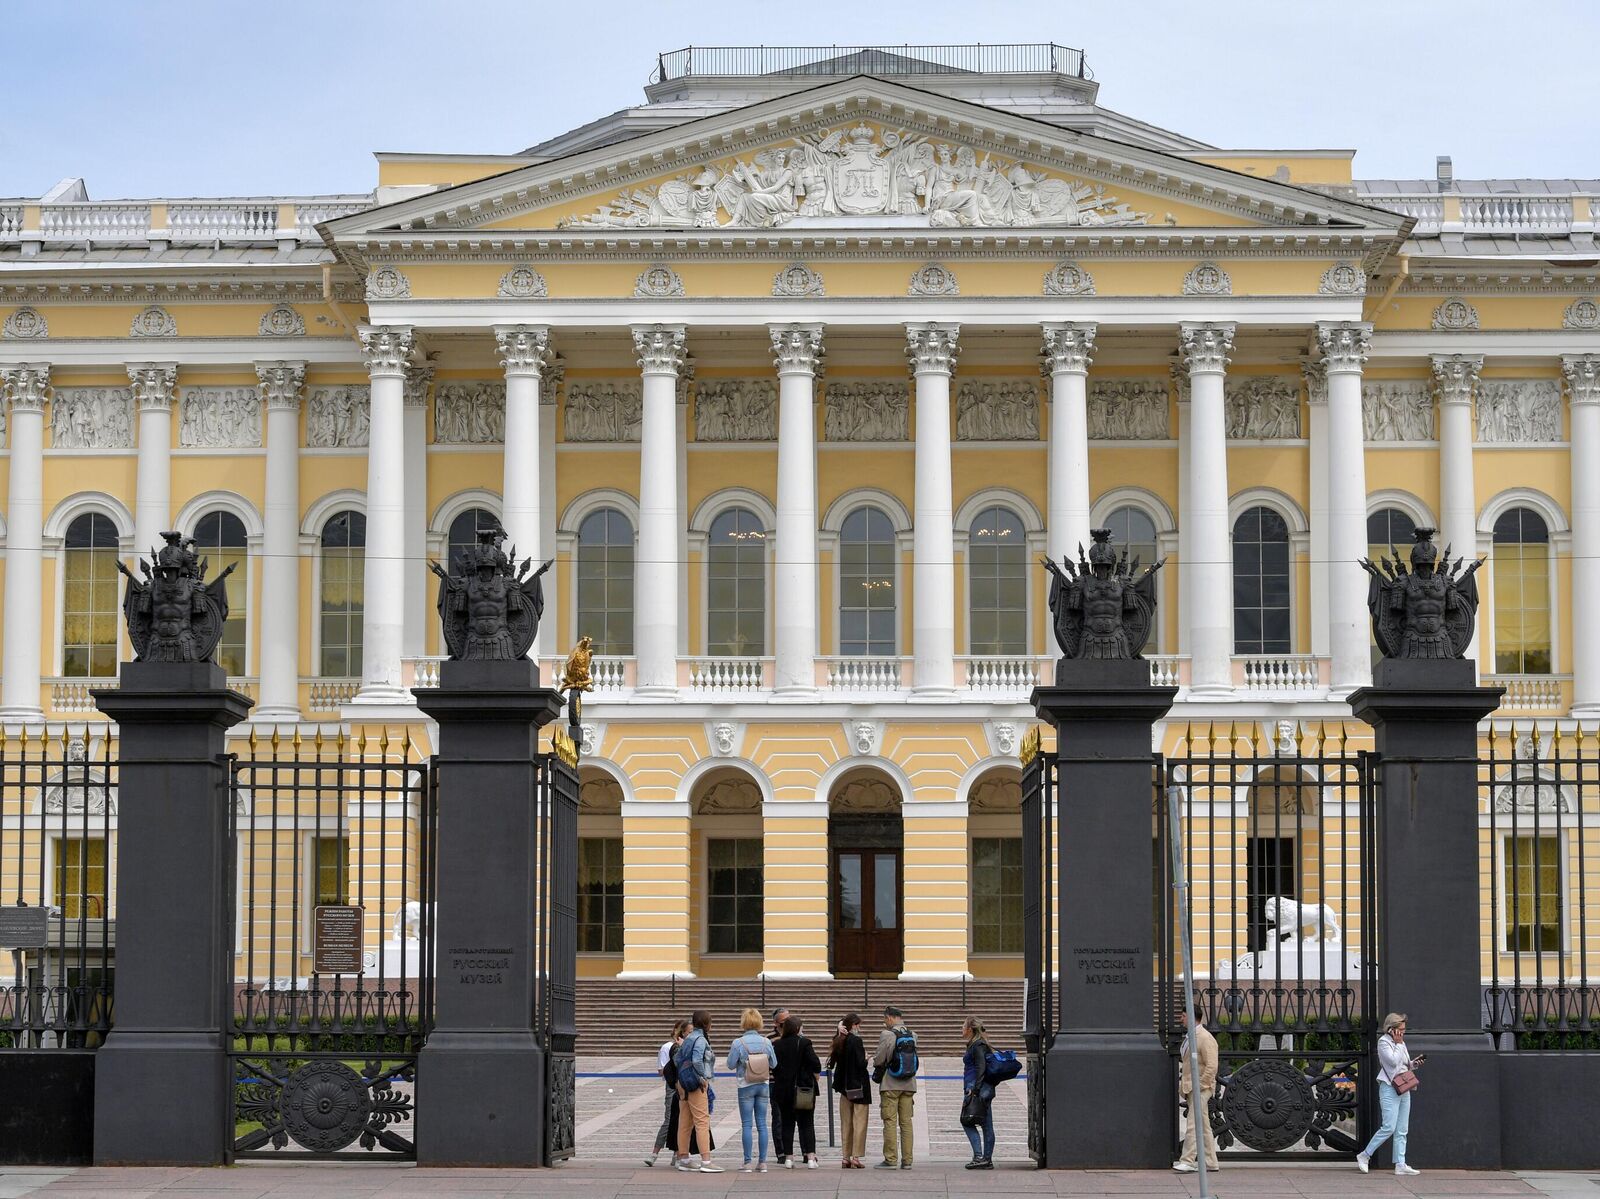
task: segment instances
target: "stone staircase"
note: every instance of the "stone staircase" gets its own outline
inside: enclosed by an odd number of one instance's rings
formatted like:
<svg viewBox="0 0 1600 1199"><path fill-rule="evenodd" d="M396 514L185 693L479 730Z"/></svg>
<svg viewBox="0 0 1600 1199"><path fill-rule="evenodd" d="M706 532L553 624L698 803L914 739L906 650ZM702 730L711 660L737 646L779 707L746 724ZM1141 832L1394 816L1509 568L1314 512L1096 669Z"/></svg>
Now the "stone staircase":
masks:
<svg viewBox="0 0 1600 1199"><path fill-rule="evenodd" d="M861 1015L869 1046L880 1027L882 1008L890 1003L902 1009L924 1055L957 1055L964 1049L960 1035L963 1017L970 1012L985 1021L994 1047L1022 1050L1023 980L901 981L891 979L771 980L679 979L657 980L580 979L577 986L576 1016L579 1053L613 1055L654 1054L678 1017L687 1018L698 1008L712 1015L712 1042L720 1056L738 1032L740 1012L749 1005L758 1008L769 1021L771 1010L784 1003L804 1021L806 1031L823 1053L839 1017L853 1010Z"/></svg>

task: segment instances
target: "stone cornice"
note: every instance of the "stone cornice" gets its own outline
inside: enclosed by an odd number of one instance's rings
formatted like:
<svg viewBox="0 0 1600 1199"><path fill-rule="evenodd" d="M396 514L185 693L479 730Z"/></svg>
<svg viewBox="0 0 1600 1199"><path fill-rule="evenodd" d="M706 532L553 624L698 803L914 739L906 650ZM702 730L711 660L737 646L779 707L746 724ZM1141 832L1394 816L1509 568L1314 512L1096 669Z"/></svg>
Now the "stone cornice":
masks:
<svg viewBox="0 0 1600 1199"><path fill-rule="evenodd" d="M549 327L529 325L496 325L493 329L499 358L506 376L527 375L541 375L545 372L549 358Z"/></svg>
<svg viewBox="0 0 1600 1199"><path fill-rule="evenodd" d="M178 366L174 363L128 363L127 371L138 408L142 411L170 411Z"/></svg>
<svg viewBox="0 0 1600 1199"><path fill-rule="evenodd" d="M1580 354L1576 355L1564 355L1561 360L1563 376L1570 404L1587 405L1600 404L1600 354Z"/></svg>
<svg viewBox="0 0 1600 1199"><path fill-rule="evenodd" d="M383 375L403 375L413 350L414 332L410 326L362 326L357 330L369 374L375 377Z"/></svg>
<svg viewBox="0 0 1600 1199"><path fill-rule="evenodd" d="M915 323L906 325L908 362L914 374L952 374L959 352L959 325L952 323Z"/></svg>
<svg viewBox="0 0 1600 1199"><path fill-rule="evenodd" d="M49 391L50 363L27 363L13 367L0 369L0 399L9 404L12 411L43 412Z"/></svg>
<svg viewBox="0 0 1600 1199"><path fill-rule="evenodd" d="M1484 360L1482 355L1450 354L1431 356L1431 369L1438 400L1441 405L1458 404L1470 405Z"/></svg>
<svg viewBox="0 0 1600 1199"><path fill-rule="evenodd" d="M1180 324L1179 344L1181 358L1191 375L1202 373L1220 373L1225 371L1233 346L1233 341L1236 325L1228 322L1196 323L1184 322Z"/></svg>
<svg viewBox="0 0 1600 1199"><path fill-rule="evenodd" d="M1062 373L1083 374L1087 372L1092 359L1097 329L1096 323L1046 323L1042 329L1045 363L1050 373Z"/></svg>
<svg viewBox="0 0 1600 1199"><path fill-rule="evenodd" d="M1600 270L1553 267L1542 263L1481 263L1446 265L1419 268L1413 260L1408 274L1396 293L1396 297L1413 296L1434 298L1458 295L1584 295L1600 290ZM1384 290L1375 284L1368 293Z"/></svg>
<svg viewBox="0 0 1600 1199"><path fill-rule="evenodd" d="M300 404L304 383L306 363L302 362L276 361L256 363L256 370L263 399L268 410L297 410Z"/></svg>
<svg viewBox="0 0 1600 1199"><path fill-rule="evenodd" d="M1372 324L1364 322L1319 322L1316 327L1317 341L1327 372L1359 372L1371 351Z"/></svg>
<svg viewBox="0 0 1600 1199"><path fill-rule="evenodd" d="M780 375L788 373L796 374L815 375L821 363L823 354L823 326L819 324L783 324L769 326L769 330L775 368Z"/></svg>
<svg viewBox="0 0 1600 1199"><path fill-rule="evenodd" d="M641 371L645 374L659 374L677 377L686 360L686 330L680 325L633 326L631 331L635 352Z"/></svg>
<svg viewBox="0 0 1600 1199"><path fill-rule="evenodd" d="M320 304L325 301L319 274L300 280L273 278L252 280L235 276L225 279L206 278L152 279L85 279L81 270L75 269L55 281L0 280L0 304L84 304L213 303L270 305L280 303ZM335 285L335 297L342 302L361 303L360 287ZM37 265L30 270L48 274L48 265Z"/></svg>

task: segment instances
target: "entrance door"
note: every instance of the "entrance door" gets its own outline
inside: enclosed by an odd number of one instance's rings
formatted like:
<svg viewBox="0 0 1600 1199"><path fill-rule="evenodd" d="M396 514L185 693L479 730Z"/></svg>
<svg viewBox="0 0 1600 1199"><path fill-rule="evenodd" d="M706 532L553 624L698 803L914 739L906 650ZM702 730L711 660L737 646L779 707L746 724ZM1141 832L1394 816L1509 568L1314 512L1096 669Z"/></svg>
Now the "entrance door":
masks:
<svg viewBox="0 0 1600 1199"><path fill-rule="evenodd" d="M1248 865L1247 883L1248 889L1248 948L1253 951L1265 949L1274 937L1274 931L1265 921L1265 904L1268 899L1275 897L1297 898L1297 840L1292 837L1251 837L1247 843ZM1281 936L1286 930L1279 929L1275 934Z"/></svg>
<svg viewBox="0 0 1600 1199"><path fill-rule="evenodd" d="M890 849L838 849L834 856L832 908L834 915L834 973L844 975L898 976L903 967L903 934L901 912L900 850Z"/></svg>

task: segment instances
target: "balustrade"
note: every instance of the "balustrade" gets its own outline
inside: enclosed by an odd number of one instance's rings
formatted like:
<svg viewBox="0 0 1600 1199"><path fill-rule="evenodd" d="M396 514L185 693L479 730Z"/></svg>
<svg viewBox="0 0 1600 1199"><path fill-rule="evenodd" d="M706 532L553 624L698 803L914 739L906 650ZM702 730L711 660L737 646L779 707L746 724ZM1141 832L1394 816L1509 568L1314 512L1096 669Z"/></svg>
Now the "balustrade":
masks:
<svg viewBox="0 0 1600 1199"><path fill-rule="evenodd" d="M77 241L98 242L147 240L151 224L151 205L147 202L99 202L43 205L40 210L40 231L44 241Z"/></svg>
<svg viewBox="0 0 1600 1199"><path fill-rule="evenodd" d="M1237 685L1248 691L1280 693L1306 693L1321 690L1322 684L1318 659L1310 655L1250 655L1234 657Z"/></svg>
<svg viewBox="0 0 1600 1199"><path fill-rule="evenodd" d="M965 666L965 689L976 692L1020 694L1024 700L1041 680L1041 666L1053 659L1029 655L959 655L957 661Z"/></svg>
<svg viewBox="0 0 1600 1199"><path fill-rule="evenodd" d="M278 227L278 205L274 202L232 203L170 204L168 211L168 223L172 242L275 241Z"/></svg>
<svg viewBox="0 0 1600 1199"><path fill-rule="evenodd" d="M440 664L447 659L441 656L402 657L402 685L408 688L437 688L439 684L439 676Z"/></svg>
<svg viewBox="0 0 1600 1199"><path fill-rule="evenodd" d="M358 678L319 678L302 681L308 686L308 710L315 712L337 711L342 705L352 702L360 688L362 681Z"/></svg>
<svg viewBox="0 0 1600 1199"><path fill-rule="evenodd" d="M687 660L688 688L692 692L751 693L767 690L770 686L767 675L767 664L774 660L769 657L747 656L715 656Z"/></svg>
<svg viewBox="0 0 1600 1199"><path fill-rule="evenodd" d="M907 657L832 656L820 659L825 673L825 688L830 691L867 692L899 691L904 685L904 669L911 659Z"/></svg>
<svg viewBox="0 0 1600 1199"><path fill-rule="evenodd" d="M15 240L19 238L21 233L23 216L21 205L0 205L0 240Z"/></svg>
<svg viewBox="0 0 1600 1199"><path fill-rule="evenodd" d="M1566 690L1571 681L1571 675L1520 675L1505 674L1483 676L1483 686L1502 686L1505 690L1499 710L1503 712L1559 712L1567 709Z"/></svg>
<svg viewBox="0 0 1600 1199"><path fill-rule="evenodd" d="M97 691L114 690L120 688L120 679L116 676L82 678L59 678L42 680L49 689L49 710L59 715L97 715L99 710L95 703L93 693ZM229 677L226 684L229 689L254 701L257 697L258 680L253 677Z"/></svg>
<svg viewBox="0 0 1600 1199"><path fill-rule="evenodd" d="M266 198L238 200L103 201L43 204L39 209L39 231L28 236L50 243L134 243L151 241L152 235L179 244L261 244L291 238L302 242L321 243L315 225L372 207L372 198L365 196L319 198L304 202ZM24 204L8 203L0 206L0 241L21 241ZM279 226L280 204L293 204L293 233ZM160 229L153 228L156 207L165 203L167 213Z"/></svg>
<svg viewBox="0 0 1600 1199"><path fill-rule="evenodd" d="M1188 659L1186 655L1146 655L1151 671L1151 685L1161 687L1179 687L1187 685L1187 665Z"/></svg>

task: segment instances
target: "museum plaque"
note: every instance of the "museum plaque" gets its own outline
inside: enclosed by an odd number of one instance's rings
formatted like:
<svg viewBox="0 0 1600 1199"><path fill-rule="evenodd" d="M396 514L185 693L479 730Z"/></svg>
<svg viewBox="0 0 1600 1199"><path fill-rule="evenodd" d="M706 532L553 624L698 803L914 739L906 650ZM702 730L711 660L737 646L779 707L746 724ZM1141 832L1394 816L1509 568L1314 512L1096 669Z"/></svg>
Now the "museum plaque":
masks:
<svg viewBox="0 0 1600 1199"><path fill-rule="evenodd" d="M363 972L362 938L364 921L364 908L356 905L318 905L314 911L313 940L313 971L319 974L337 974L358 975Z"/></svg>
<svg viewBox="0 0 1600 1199"><path fill-rule="evenodd" d="M0 907L0 949L41 949L47 946L49 911L45 906L12 905Z"/></svg>

